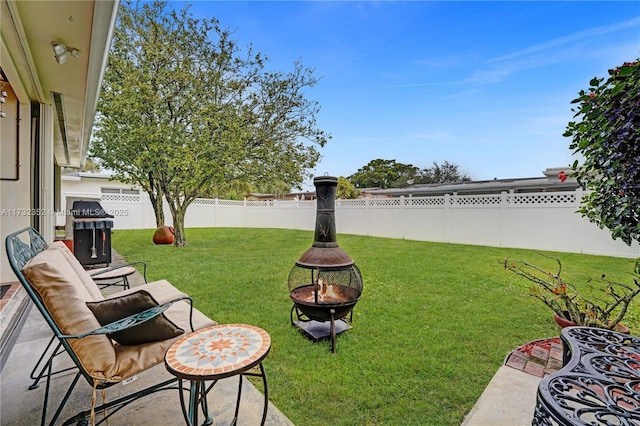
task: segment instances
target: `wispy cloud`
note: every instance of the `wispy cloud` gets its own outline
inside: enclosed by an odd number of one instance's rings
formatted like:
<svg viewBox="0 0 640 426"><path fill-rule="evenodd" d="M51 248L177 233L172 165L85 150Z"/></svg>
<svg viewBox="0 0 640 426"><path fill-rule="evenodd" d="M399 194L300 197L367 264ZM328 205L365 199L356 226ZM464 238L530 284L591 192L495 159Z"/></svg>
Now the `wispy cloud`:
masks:
<svg viewBox="0 0 640 426"><path fill-rule="evenodd" d="M424 133L420 133L412 135L410 136L415 139L426 140L438 140L451 139L452 135L448 132L444 131L435 131L437 132Z"/></svg>
<svg viewBox="0 0 640 426"><path fill-rule="evenodd" d="M419 87L464 85L475 86L498 83L504 80L516 72L534 67L570 60L583 54L580 49L575 48L571 44L627 29L636 27L640 30L640 16L628 20L605 26L591 28L530 46L504 55L486 60L467 77L459 80L445 81L431 81L382 86L385 88L415 88ZM445 60L437 61L418 61L422 65L437 68L445 67L452 61L451 57ZM599 49L591 46L591 51Z"/></svg>
<svg viewBox="0 0 640 426"><path fill-rule="evenodd" d="M411 88L418 87L441 86L470 85L479 85L496 83L501 81L512 73L512 66L505 66L503 67L496 67L489 69L476 70L468 77L460 80L423 82L400 84L382 86L382 88Z"/></svg>
<svg viewBox="0 0 640 426"><path fill-rule="evenodd" d="M581 31L565 36L553 39L546 42L537 44L484 62L487 64L501 62L528 56L532 54L556 48L563 45L582 40L600 36L633 27L640 27L640 16L628 20L606 26L597 27Z"/></svg>

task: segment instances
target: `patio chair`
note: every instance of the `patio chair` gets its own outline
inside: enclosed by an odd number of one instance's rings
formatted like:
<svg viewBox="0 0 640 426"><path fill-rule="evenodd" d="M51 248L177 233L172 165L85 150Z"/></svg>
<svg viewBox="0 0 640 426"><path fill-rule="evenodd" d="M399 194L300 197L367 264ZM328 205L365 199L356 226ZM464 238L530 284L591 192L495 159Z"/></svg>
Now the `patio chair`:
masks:
<svg viewBox="0 0 640 426"><path fill-rule="evenodd" d="M108 417L139 398L167 389L177 389L177 379L173 378L130 393L113 401L105 402L99 407L95 406L96 392L126 381L162 362L167 348L183 333L217 324L193 307L191 299L164 280L148 283L141 288L132 288L104 297L96 284L78 261L63 244L47 244L34 228L26 228L6 236L6 245L8 260L15 274L36 307L52 330L61 347L59 351L67 353L77 371L49 423L55 424L79 380L83 377L93 389L91 408L69 418L64 424L95 422L94 412L111 409L97 424L104 422ZM50 356L45 365L46 386L40 425L46 424L54 356Z"/></svg>
<svg viewBox="0 0 640 426"><path fill-rule="evenodd" d="M114 266L95 269L87 271L98 287L101 291L108 288L116 286L126 290L130 288L127 276L129 271L137 265L141 266L144 283L148 283L147 276L147 266L145 262L141 261L135 261ZM54 333L49 341L35 365L30 373L30 377L34 382L29 386L29 390L36 389L39 385L40 380L47 374L53 376L73 370L75 367L64 368L54 371L47 371L48 362L65 353L62 343L58 341ZM69 248L60 241L55 241L48 247L59 247L61 251ZM51 350L56 342L55 349ZM177 292L176 297L181 296ZM122 275L120 271L126 272Z"/></svg>

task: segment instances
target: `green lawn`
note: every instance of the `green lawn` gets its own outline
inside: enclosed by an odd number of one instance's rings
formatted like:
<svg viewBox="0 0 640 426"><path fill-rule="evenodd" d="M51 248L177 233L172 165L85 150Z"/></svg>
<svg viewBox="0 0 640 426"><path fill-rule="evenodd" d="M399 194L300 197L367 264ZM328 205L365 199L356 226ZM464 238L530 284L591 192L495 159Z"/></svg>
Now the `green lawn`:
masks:
<svg viewBox="0 0 640 426"><path fill-rule="evenodd" d="M525 250L435 243L344 235L338 235L338 242L355 260L363 275L364 292L354 311L353 328L337 338L337 353L331 354L327 340L313 344L289 323L291 304L288 294L287 277L296 260L313 242L313 232L272 229L186 229L188 247L154 246L151 230L115 230L112 247L128 260L144 260L148 263L150 280L165 279L192 296L196 307L220 323L248 323L264 328L272 336L272 350L265 362L269 382L270 400L297 425L459 425L511 350L532 340L558 335L549 310L536 300L525 296L528 284L505 272L498 261L506 256L537 260L536 253ZM599 276L604 272L632 272L633 262L627 259L560 253L552 253L563 261L565 278L570 281ZM625 321L636 332L640 309L635 305Z"/></svg>

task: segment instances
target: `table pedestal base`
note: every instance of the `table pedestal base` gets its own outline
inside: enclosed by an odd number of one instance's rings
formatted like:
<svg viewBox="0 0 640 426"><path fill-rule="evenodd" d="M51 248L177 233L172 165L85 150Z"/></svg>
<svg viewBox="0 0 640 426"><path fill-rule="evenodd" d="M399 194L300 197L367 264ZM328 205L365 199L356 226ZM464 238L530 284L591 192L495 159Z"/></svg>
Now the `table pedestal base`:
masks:
<svg viewBox="0 0 640 426"><path fill-rule="evenodd" d="M185 402L184 394L186 389L183 385L183 379L179 378L180 400L183 414L188 426L194 426L198 425L198 407L200 405L205 418L203 426L213 424L213 420L209 413L208 407L207 396L218 380L214 380L207 388L206 381L190 380L188 406ZM268 405L268 391L266 375L262 363L258 364L259 373L247 371L238 375L238 390L234 417L230 425L235 426L238 420L242 392L243 376L253 376L262 378L264 390L264 406L260 425L264 425L266 420Z"/></svg>

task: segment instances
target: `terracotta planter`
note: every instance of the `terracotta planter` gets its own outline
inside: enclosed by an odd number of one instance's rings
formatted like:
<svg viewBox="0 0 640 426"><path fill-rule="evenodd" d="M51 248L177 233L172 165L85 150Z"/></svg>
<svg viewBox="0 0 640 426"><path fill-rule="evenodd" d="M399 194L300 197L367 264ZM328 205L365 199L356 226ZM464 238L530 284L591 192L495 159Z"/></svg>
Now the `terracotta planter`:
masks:
<svg viewBox="0 0 640 426"><path fill-rule="evenodd" d="M553 317L560 331L564 327L580 325L561 317L554 312ZM630 334L630 330L625 325L621 324L617 324L614 330L615 331L626 334Z"/></svg>
<svg viewBox="0 0 640 426"><path fill-rule="evenodd" d="M157 228L153 236L153 240L154 244L173 244L175 239L173 227L165 226Z"/></svg>

